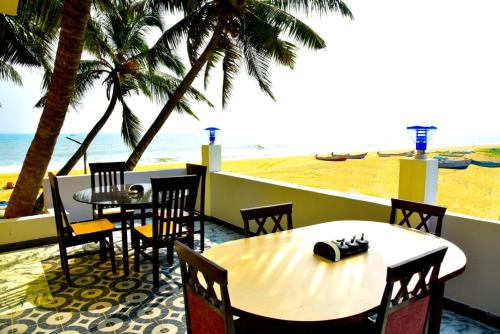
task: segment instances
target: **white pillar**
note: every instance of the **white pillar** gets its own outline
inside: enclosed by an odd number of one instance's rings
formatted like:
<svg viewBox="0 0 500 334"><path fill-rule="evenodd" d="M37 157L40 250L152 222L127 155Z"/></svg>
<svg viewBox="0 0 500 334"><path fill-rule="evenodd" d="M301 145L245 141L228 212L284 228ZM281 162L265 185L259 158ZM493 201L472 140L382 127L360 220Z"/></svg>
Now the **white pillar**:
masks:
<svg viewBox="0 0 500 334"><path fill-rule="evenodd" d="M438 161L435 159L421 159L405 158L400 160L399 189L399 198L429 204L436 204L436 199L438 176Z"/></svg>
<svg viewBox="0 0 500 334"><path fill-rule="evenodd" d="M221 165L222 161L221 156L221 145L210 144L208 145L202 145L202 165L207 166L206 190L205 205L205 213L207 216L211 216L212 198L212 178L211 173L221 171Z"/></svg>

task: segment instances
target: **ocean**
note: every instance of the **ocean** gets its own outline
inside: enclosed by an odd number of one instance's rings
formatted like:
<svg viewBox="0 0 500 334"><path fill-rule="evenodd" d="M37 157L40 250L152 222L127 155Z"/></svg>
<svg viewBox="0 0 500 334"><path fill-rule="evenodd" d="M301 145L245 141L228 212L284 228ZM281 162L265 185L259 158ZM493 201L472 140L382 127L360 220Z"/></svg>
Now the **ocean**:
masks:
<svg viewBox="0 0 500 334"><path fill-rule="evenodd" d="M201 157L201 145L208 143L208 136L203 133L199 134L158 134L140 160L140 164L185 161L199 161ZM249 140L231 138L230 144L221 143L223 147L223 159L229 159L306 154L309 148L295 145L253 143ZM19 172L27 151L33 138L33 134L0 134L0 172ZM120 134L99 134L92 143L87 153L87 162L121 161L126 160L132 151L123 143ZM85 134L60 134L49 166L49 170L56 170L63 166L66 162L78 148L78 144L66 138L71 138L80 142L85 138ZM83 169L83 158L74 168Z"/></svg>
<svg viewBox="0 0 500 334"><path fill-rule="evenodd" d="M400 145L395 145L393 140L368 144L363 142L345 144L343 145L328 143L300 143L288 141L267 143L262 142L257 139L220 136L215 142L222 144L222 159L237 159L279 156L294 156L328 152L333 151L341 152L352 151L371 151L387 149L410 149L412 144L409 138L399 141ZM205 133L187 134L174 133L176 134L158 134L146 151L140 161L141 164L193 161L201 161L201 145L208 143L208 137ZM0 172L19 172L29 146L33 138L33 134L0 134ZM123 142L120 134L99 134L94 140L87 153L88 162L123 161L127 159L131 151ZM63 166L76 150L79 145L66 138L68 137L82 142L85 134L61 134L59 138L48 170L56 170ZM500 137L477 137L440 141L436 147L467 145L492 144L500 144ZM83 170L83 161L79 161L75 168Z"/></svg>

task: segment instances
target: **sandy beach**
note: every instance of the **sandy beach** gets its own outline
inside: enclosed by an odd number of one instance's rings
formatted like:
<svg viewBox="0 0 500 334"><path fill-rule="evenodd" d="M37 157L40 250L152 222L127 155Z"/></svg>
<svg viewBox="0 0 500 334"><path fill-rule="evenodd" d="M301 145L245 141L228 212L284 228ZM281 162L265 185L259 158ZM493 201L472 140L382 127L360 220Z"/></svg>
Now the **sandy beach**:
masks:
<svg viewBox="0 0 500 334"><path fill-rule="evenodd" d="M370 152L364 160L348 160L344 162L338 162L320 161L311 156L281 157L223 161L223 170L236 173L282 181L302 185L345 192L356 193L386 198L397 197L398 189L399 157L379 158L375 152ZM472 165L467 170L458 170L440 169L438 180L438 193L437 204L448 207L448 211L469 215L498 220L500 216L500 168L484 168ZM499 147L499 145L487 145L433 149L432 151L474 150L475 153L465 155L470 159L500 161L500 157L478 151L481 149ZM162 168L175 168L184 166L184 163L169 163L167 164L151 164L138 166L135 170L150 170ZM14 181L18 178L16 173L0 174L0 185L4 186L7 181ZM0 194L0 201L8 200L11 190L3 190ZM83 170L75 170L71 174L82 174Z"/></svg>

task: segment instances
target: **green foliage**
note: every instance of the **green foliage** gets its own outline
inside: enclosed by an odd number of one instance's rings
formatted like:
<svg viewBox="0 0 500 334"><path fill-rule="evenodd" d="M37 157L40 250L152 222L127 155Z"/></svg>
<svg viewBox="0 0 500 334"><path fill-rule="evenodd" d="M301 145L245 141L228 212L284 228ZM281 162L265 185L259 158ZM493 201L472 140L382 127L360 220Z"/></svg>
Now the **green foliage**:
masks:
<svg viewBox="0 0 500 334"><path fill-rule="evenodd" d="M75 85L75 90L72 100L72 105L75 109L81 102L87 92L100 80L105 88L108 100L115 96L122 107L122 121L121 132L124 142L133 149L141 138L141 124L140 119L128 105L125 99L133 95L143 95L158 103L165 103L181 81L175 76L184 74L184 67L180 59L165 46L153 48L148 47L146 35L154 29L163 34L163 25L159 12L152 10L148 0L101 0L97 5L88 24L84 44L85 50L92 55L93 59L81 61ZM189 104L189 99L206 103L211 106L210 102L198 91L192 88L177 106L177 111L196 117ZM35 106L42 107L45 101L45 95ZM172 75L161 71L162 68L172 71ZM48 88L48 79L43 86Z"/></svg>
<svg viewBox="0 0 500 334"><path fill-rule="evenodd" d="M270 77L270 69L273 62L293 69L297 55L298 45L316 50L326 47L324 40L307 25L291 13L309 14L316 13L322 14L338 12L351 19L353 14L341 0L245 0L241 1L221 0L199 0L191 1L151 0L155 8L165 8L171 11L175 9L184 13L184 17L167 31L153 48L164 46L176 46L186 37L188 54L191 64L195 63L207 41L215 33L217 25L222 25L222 36L216 48L207 61L204 73L205 88L208 84L210 73L218 64L222 63L223 78L222 87L222 104L224 108L227 104L233 87L232 83L244 65L249 76L255 79L263 92L274 99Z"/></svg>
<svg viewBox="0 0 500 334"><path fill-rule="evenodd" d="M488 156L495 157L500 157L500 148L487 148L483 149L480 149L479 152L481 152Z"/></svg>
<svg viewBox="0 0 500 334"><path fill-rule="evenodd" d="M22 85L21 77L14 67L19 66L35 68L42 68L46 73L51 73L52 61L52 43L55 38L60 25L60 19L62 8L63 0L20 0L18 6L18 14L14 16L0 14L0 80L8 80L18 85Z"/></svg>

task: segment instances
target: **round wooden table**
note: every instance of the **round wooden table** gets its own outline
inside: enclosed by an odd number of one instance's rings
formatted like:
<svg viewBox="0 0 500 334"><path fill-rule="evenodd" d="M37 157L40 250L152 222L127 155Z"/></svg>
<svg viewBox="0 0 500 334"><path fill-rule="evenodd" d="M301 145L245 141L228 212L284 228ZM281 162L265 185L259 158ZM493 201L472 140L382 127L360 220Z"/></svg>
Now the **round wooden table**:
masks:
<svg viewBox="0 0 500 334"><path fill-rule="evenodd" d="M465 269L466 257L458 247L446 240L427 233L385 223L362 221L335 221L291 230L223 243L205 251L204 255L229 271L229 279L228 288L232 306L236 314L249 315L280 321L299 323L325 323L342 325L360 321L373 314L381 300L386 281L387 266L399 263L443 245L449 246L440 271L440 280L443 282L460 274ZM313 246L318 241L350 238L354 235L359 236L365 232L365 238L371 243L368 251L337 262L332 262L313 254Z"/></svg>

